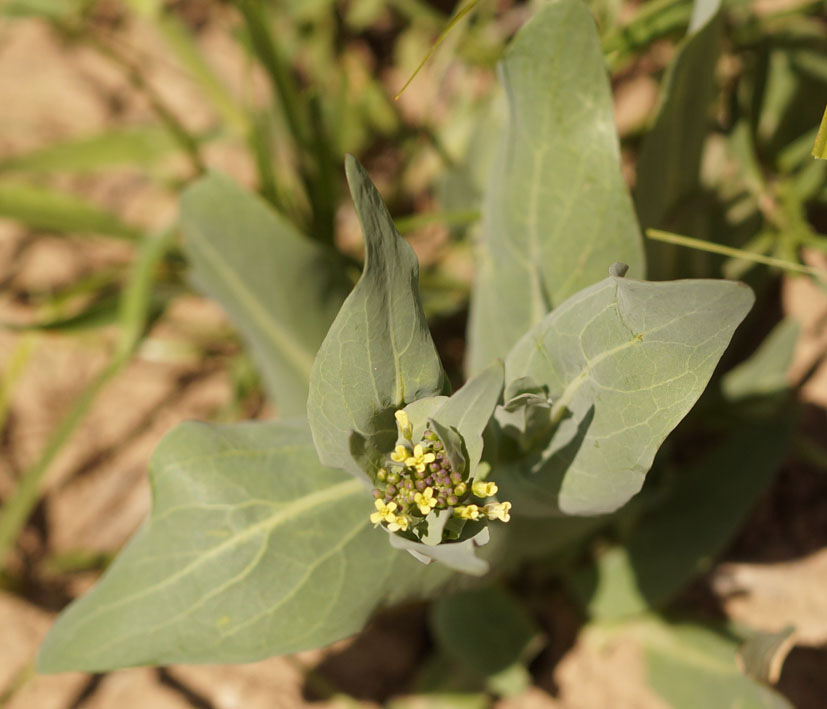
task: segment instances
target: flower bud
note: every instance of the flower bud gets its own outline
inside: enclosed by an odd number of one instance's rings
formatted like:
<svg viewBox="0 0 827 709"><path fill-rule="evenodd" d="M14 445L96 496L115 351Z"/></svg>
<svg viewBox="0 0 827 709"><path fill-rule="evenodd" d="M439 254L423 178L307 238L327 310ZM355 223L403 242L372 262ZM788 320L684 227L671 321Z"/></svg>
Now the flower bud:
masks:
<svg viewBox="0 0 827 709"><path fill-rule="evenodd" d="M398 429L404 439L411 440L413 430L407 413L403 410L397 410L394 415L396 420Z"/></svg>

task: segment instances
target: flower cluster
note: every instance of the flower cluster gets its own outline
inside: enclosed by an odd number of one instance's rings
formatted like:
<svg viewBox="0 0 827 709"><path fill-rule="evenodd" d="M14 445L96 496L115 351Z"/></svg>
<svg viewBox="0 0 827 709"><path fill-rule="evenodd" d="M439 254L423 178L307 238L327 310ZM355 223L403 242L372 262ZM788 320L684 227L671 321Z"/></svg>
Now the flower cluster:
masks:
<svg viewBox="0 0 827 709"><path fill-rule="evenodd" d="M374 525L385 524L390 532L406 531L417 526L434 510L452 509L455 519L473 521L485 519L509 522L511 502L491 502L479 505L475 500L481 501L497 494L496 483L477 480L472 482L467 479L468 471L464 469L455 469L443 443L434 431L426 431L421 441L415 444L412 439L413 430L406 412L400 409L395 415L400 436L406 442L396 445L385 463L375 474L376 487L373 491L376 511L369 517Z"/></svg>

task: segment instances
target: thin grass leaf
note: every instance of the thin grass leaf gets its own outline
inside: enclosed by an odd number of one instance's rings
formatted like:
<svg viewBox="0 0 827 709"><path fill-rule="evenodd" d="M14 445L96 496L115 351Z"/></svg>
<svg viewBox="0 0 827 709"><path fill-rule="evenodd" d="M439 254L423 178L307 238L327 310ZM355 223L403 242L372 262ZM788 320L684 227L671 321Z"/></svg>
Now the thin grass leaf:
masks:
<svg viewBox="0 0 827 709"><path fill-rule="evenodd" d="M468 14L478 5L479 0L472 0L468 4L461 8L440 34L434 43L395 97L394 100L398 100L423 67L433 55L452 29Z"/></svg>
<svg viewBox="0 0 827 709"><path fill-rule="evenodd" d="M149 313L149 293L156 266L164 255L171 242L171 234L158 237L148 237L143 241L134 270L121 302L121 321L123 325L115 355L107 365L84 389L74 401L49 438L38 460L22 474L13 492L0 511L0 566L18 537L38 499L42 481L55 458L87 414L103 389L128 363L133 349L138 343Z"/></svg>
<svg viewBox="0 0 827 709"><path fill-rule="evenodd" d="M91 233L127 239L137 239L141 233L140 229L125 222L113 213L66 193L22 183L0 182L0 218L6 218L15 220L30 228L65 233Z"/></svg>
<svg viewBox="0 0 827 709"><path fill-rule="evenodd" d="M91 172L116 166L146 167L155 163L161 158L175 151L178 147L165 130L158 126L149 125L108 131L94 135L65 140L25 153L8 157L0 162L0 172L18 171L41 172Z"/></svg>

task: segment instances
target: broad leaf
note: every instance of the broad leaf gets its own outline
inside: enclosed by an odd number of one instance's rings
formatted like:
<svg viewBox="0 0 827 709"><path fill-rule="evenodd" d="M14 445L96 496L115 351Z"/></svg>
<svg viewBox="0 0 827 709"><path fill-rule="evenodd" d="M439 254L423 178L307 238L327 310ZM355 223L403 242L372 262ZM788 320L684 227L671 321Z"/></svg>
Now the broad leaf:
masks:
<svg viewBox="0 0 827 709"><path fill-rule="evenodd" d="M801 330L801 323L791 318L784 318L770 333L750 357L731 370L722 378L721 387L724 396L731 402L750 398L771 396L789 389L788 372L793 360L795 347Z"/></svg>
<svg viewBox="0 0 827 709"><path fill-rule="evenodd" d="M472 479L481 458L483 449L483 440L482 436L501 394L503 386L503 363L498 361L472 378L443 404L433 416L434 420L443 426L455 428L462 437L468 456L468 474Z"/></svg>
<svg viewBox="0 0 827 709"><path fill-rule="evenodd" d="M792 705L782 696L741 673L736 664L736 652L742 639L728 629L688 622L674 623L653 615L647 615L622 623L586 625L578 637L578 643L593 650L606 648L608 643L632 648L636 646L644 651L647 684L673 709L696 709L703 707L718 709L792 709Z"/></svg>
<svg viewBox="0 0 827 709"><path fill-rule="evenodd" d="M467 591L440 598L432 605L429 620L431 631L439 647L445 654L496 686L498 678L523 679L526 685L531 681L523 663L536 653L538 636L536 627L521 605L510 595L498 587L489 587Z"/></svg>
<svg viewBox="0 0 827 709"><path fill-rule="evenodd" d="M377 450L392 451L397 433L393 412L416 400L443 393L446 380L421 307L418 286L418 263L413 250L398 233L386 208L364 169L353 157L348 156L346 166L348 181L365 237L366 253L363 274L336 317L319 351L313 366L308 403L308 416L320 459L326 465L341 467L361 476L363 472L349 454L352 431L373 441Z"/></svg>
<svg viewBox="0 0 827 709"><path fill-rule="evenodd" d="M343 472L320 467L305 422L280 422L223 426L195 423L182 424L163 441L152 458L153 511L148 521L106 573L99 584L61 615L44 643L38 661L39 672L97 671L142 664L245 662L325 644L358 631L376 606L417 594L427 595L450 579L452 572L439 565L425 566L389 546L385 533L370 526L371 498L361 483Z"/></svg>
<svg viewBox="0 0 827 709"><path fill-rule="evenodd" d="M299 233L293 225L269 207L264 201L221 174L213 173L200 180L185 192L182 199L182 223L185 235L185 249L191 265L191 276L198 288L221 303L248 344L270 394L282 415L300 415L305 413L311 367L317 351L347 291L339 266L328 252Z"/></svg>
<svg viewBox="0 0 827 709"><path fill-rule="evenodd" d="M638 624L635 634L646 649L647 678L650 685L673 709L696 709L700 707L737 707L741 709L792 709L792 705L783 697L739 672L735 660L738 640L701 625L683 624L668 624L658 619L644 619Z"/></svg>
<svg viewBox="0 0 827 709"><path fill-rule="evenodd" d="M604 553L593 567L575 574L571 582L591 616L601 619L613 619L665 605L697 574L703 571L728 543L784 461L795 424L795 416L788 410L771 422L744 426L695 466L677 473L677 479L661 504L639 520L622 546Z"/></svg>
<svg viewBox="0 0 827 709"><path fill-rule="evenodd" d="M489 534L487 526L479 530L474 538L468 538L458 542L446 543L431 545L406 539L395 534L391 534L389 538L391 546L396 549L404 550L425 566L434 561L440 562L436 566L443 566L473 576L483 576L489 571L490 567L488 562L477 555L477 547L486 545L489 540Z"/></svg>
<svg viewBox="0 0 827 709"><path fill-rule="evenodd" d="M658 113L654 124L644 140L637 166L635 202L641 225L645 228L660 227L682 232L679 207L698 188L702 151L710 123L709 108L715 92L715 69L721 46L723 19L718 13L720 0L698 0L694 5L688 34L680 46L665 75ZM646 244L650 279L673 278L682 273L679 268L680 251L677 246L650 241Z"/></svg>
<svg viewBox="0 0 827 709"><path fill-rule="evenodd" d="M546 448L517 465L500 465L497 479L505 496L521 513L541 515L556 511L571 514L598 514L616 510L640 490L658 447L700 396L734 331L754 302L750 289L736 282L703 280L654 283L611 277L573 296L519 340L506 361L506 382L527 376L548 389L555 427Z"/></svg>
<svg viewBox="0 0 827 709"><path fill-rule="evenodd" d="M738 650L737 659L739 668L743 673L759 682L766 684L776 684L780 678L783 663L795 644L794 627L789 626L783 630L775 633L759 633L747 640Z"/></svg>
<svg viewBox="0 0 827 709"><path fill-rule="evenodd" d="M504 357L519 338L564 299L601 279L613 261L630 263L634 275L643 276L642 245L631 201L620 171L611 92L596 27L588 8L580 0L555 0L542 6L511 43L499 70L510 102L510 119L483 203L483 232L478 251L478 265L471 306L468 365L473 374L498 357Z"/></svg>

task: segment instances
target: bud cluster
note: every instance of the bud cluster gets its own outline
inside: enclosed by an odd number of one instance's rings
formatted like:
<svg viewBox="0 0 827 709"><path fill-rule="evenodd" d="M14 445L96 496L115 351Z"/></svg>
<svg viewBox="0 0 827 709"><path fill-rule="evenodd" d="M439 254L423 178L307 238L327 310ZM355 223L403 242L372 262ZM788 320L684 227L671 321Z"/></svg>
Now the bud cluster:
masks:
<svg viewBox="0 0 827 709"><path fill-rule="evenodd" d="M455 469L438 434L428 429L421 440L415 444L412 439L412 427L405 411L399 410L395 415L400 436L405 442L395 446L384 465L375 472L376 487L373 491L376 510L370 517L374 525L386 524L389 531L405 531L418 525L433 510L453 509L453 516L461 520L498 519L504 522L509 522L511 504L493 502L483 505L474 504L473 498L490 498L497 493L496 483L477 481L469 484L466 469Z"/></svg>

